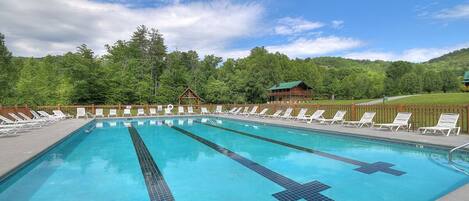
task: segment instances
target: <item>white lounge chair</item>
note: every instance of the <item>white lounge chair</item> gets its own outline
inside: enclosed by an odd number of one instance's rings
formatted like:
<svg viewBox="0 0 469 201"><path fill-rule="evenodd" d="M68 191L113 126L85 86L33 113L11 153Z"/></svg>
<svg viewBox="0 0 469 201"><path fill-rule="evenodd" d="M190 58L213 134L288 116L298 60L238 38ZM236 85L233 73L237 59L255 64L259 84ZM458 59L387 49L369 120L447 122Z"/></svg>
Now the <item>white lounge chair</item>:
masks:
<svg viewBox="0 0 469 201"><path fill-rule="evenodd" d="M247 115L249 110L249 107L244 107L243 111L239 114L241 115Z"/></svg>
<svg viewBox="0 0 469 201"><path fill-rule="evenodd" d="M108 117L117 117L117 109L110 109L109 112Z"/></svg>
<svg viewBox="0 0 469 201"><path fill-rule="evenodd" d="M235 115L239 114L243 108L241 107L239 107L239 108L235 110L232 114Z"/></svg>
<svg viewBox="0 0 469 201"><path fill-rule="evenodd" d="M88 114L87 116L85 108L77 108L77 112L76 117L77 119L81 117L88 118Z"/></svg>
<svg viewBox="0 0 469 201"><path fill-rule="evenodd" d="M15 135L16 135L18 130L21 130L18 128L13 127L9 128L0 127L0 136Z"/></svg>
<svg viewBox="0 0 469 201"><path fill-rule="evenodd" d="M341 123L341 125L344 121L345 116L346 112L347 111L339 111L341 110L337 111L333 118L331 119L322 119L321 118L320 123L330 123L331 125L335 123Z"/></svg>
<svg viewBox="0 0 469 201"><path fill-rule="evenodd" d="M307 115L306 114L308 110L307 108L301 108L299 112L295 118L293 119L298 120L305 120L309 119L309 116Z"/></svg>
<svg viewBox="0 0 469 201"><path fill-rule="evenodd" d="M397 131L401 128L405 128L410 129L411 125L410 123L409 125L409 121L411 117L412 113L408 112L399 112L396 116L392 123L374 124L376 125L373 125L378 127L378 129L389 128L392 132L394 127L396 132Z"/></svg>
<svg viewBox="0 0 469 201"><path fill-rule="evenodd" d="M137 116L145 116L145 113L144 108L138 108L137 111Z"/></svg>
<svg viewBox="0 0 469 201"><path fill-rule="evenodd" d="M210 114L210 113L206 107L201 107L201 114Z"/></svg>
<svg viewBox="0 0 469 201"><path fill-rule="evenodd" d="M102 108L96 108L95 111L95 117L100 117L104 118L104 113Z"/></svg>
<svg viewBox="0 0 469 201"><path fill-rule="evenodd" d="M149 108L149 115L152 116L157 116L158 114L156 108Z"/></svg>
<svg viewBox="0 0 469 201"><path fill-rule="evenodd" d="M214 113L217 114L223 114L222 107L222 105L217 105L215 110Z"/></svg>
<svg viewBox="0 0 469 201"><path fill-rule="evenodd" d="M259 106L254 106L251 110L247 115L255 115L257 111L258 107Z"/></svg>
<svg viewBox="0 0 469 201"><path fill-rule="evenodd" d="M5 129L5 132L12 131L7 129L15 129L19 130L26 129L24 130L31 128L35 128L32 125L16 123L5 123L0 117L0 129Z"/></svg>
<svg viewBox="0 0 469 201"><path fill-rule="evenodd" d="M170 108L165 108L164 111L164 115L172 115L172 109Z"/></svg>
<svg viewBox="0 0 469 201"><path fill-rule="evenodd" d="M287 109L283 115L281 115L281 118L289 119L292 118L291 113L293 112L293 108L287 108Z"/></svg>
<svg viewBox="0 0 469 201"><path fill-rule="evenodd" d="M157 111L158 113L163 112L163 106L161 105L157 105Z"/></svg>
<svg viewBox="0 0 469 201"><path fill-rule="evenodd" d="M66 114L60 110L54 110L52 111L54 115L54 116L59 118L62 119L73 118L73 116L69 114Z"/></svg>
<svg viewBox="0 0 469 201"><path fill-rule="evenodd" d="M321 121L322 119L326 119L323 116L323 115L325 111L326 110L316 110L310 117L307 123L312 123L314 121Z"/></svg>
<svg viewBox="0 0 469 201"><path fill-rule="evenodd" d="M32 110L30 110L30 112L33 116L33 119L38 119L45 118L40 116L42 115L39 115L36 111Z"/></svg>
<svg viewBox="0 0 469 201"><path fill-rule="evenodd" d="M185 114L184 107L182 106L178 106L178 115L184 115Z"/></svg>
<svg viewBox="0 0 469 201"><path fill-rule="evenodd" d="M347 126L355 126L359 128L360 128L367 125L367 126L371 128L373 125L374 124L373 119L376 114L376 112L365 112L362 116L360 120L358 121L344 121L344 125Z"/></svg>
<svg viewBox="0 0 469 201"><path fill-rule="evenodd" d="M46 118L52 120L58 121L62 119L63 119L63 117L59 117L54 115L50 115L50 114L44 111L37 111L37 113L43 117L40 118Z"/></svg>
<svg viewBox="0 0 469 201"><path fill-rule="evenodd" d="M188 106L187 109L188 112L186 112L190 115L194 115L196 113L193 111L193 107L192 106Z"/></svg>
<svg viewBox="0 0 469 201"><path fill-rule="evenodd" d="M266 115L266 117L276 118L280 116L280 114L284 111L282 110L277 110L274 114L270 115Z"/></svg>
<svg viewBox="0 0 469 201"><path fill-rule="evenodd" d="M8 115L12 117L14 119L15 119L16 124L17 123L23 124L27 124L36 125L38 127L40 127L45 124L45 122L41 120L28 120L20 118L20 117L13 113L8 113Z"/></svg>
<svg viewBox="0 0 469 201"><path fill-rule="evenodd" d="M30 122L16 121L16 120L14 121L5 117L1 115L0 116L0 122L2 127L5 128L11 128L28 127L28 128L35 127L40 127L40 124L36 122Z"/></svg>
<svg viewBox="0 0 469 201"><path fill-rule="evenodd" d="M238 107L234 107L230 109L227 113L230 114L234 113L235 110L236 112L237 108Z"/></svg>
<svg viewBox="0 0 469 201"><path fill-rule="evenodd" d="M123 115L123 117L128 116L132 116L131 111L131 109L129 108L125 108L123 111L122 117Z"/></svg>
<svg viewBox="0 0 469 201"><path fill-rule="evenodd" d="M42 122L45 124L49 124L54 122L56 121L52 119L40 118L36 119L35 117L34 119L28 116L21 112L18 112L18 113L23 119L27 120L31 120L35 121Z"/></svg>
<svg viewBox="0 0 469 201"><path fill-rule="evenodd" d="M253 115L260 116L265 116L267 111L270 109L267 108L263 108L265 109L261 110L262 111Z"/></svg>
<svg viewBox="0 0 469 201"><path fill-rule="evenodd" d="M453 130L455 135L459 135L460 129L460 127L457 127L457 122L459 118L459 114L455 113L441 113L440 117L436 126L430 127L421 127L417 129L423 133L421 134L426 134L427 131L433 131L433 133L440 132L443 134L446 134L446 136L449 136Z"/></svg>

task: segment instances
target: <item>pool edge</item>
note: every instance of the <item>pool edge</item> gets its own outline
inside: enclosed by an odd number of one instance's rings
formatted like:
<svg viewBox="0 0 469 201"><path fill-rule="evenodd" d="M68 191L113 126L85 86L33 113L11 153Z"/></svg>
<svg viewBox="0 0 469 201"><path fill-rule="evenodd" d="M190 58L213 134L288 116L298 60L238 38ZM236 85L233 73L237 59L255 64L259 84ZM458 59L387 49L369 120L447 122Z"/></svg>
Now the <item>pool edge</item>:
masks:
<svg viewBox="0 0 469 201"><path fill-rule="evenodd" d="M82 129L90 125L96 121L96 119L91 119L86 123L70 132L63 137L52 144L44 148L44 149L28 158L14 167L7 171L1 175L0 176L0 184L1 184L5 181L11 176L25 168L25 167L45 154L49 151L56 147L63 142L78 132Z"/></svg>

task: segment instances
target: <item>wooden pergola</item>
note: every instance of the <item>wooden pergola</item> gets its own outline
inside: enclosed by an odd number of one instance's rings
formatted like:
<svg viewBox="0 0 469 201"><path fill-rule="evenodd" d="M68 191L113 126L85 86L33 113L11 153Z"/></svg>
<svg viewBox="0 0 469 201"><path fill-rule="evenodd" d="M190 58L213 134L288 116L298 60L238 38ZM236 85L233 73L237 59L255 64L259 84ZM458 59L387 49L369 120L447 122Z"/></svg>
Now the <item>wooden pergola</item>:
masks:
<svg viewBox="0 0 469 201"><path fill-rule="evenodd" d="M178 98L179 100L179 105L181 105L181 103L192 104L198 105L202 102L205 101L201 98L195 93L192 89L188 87Z"/></svg>

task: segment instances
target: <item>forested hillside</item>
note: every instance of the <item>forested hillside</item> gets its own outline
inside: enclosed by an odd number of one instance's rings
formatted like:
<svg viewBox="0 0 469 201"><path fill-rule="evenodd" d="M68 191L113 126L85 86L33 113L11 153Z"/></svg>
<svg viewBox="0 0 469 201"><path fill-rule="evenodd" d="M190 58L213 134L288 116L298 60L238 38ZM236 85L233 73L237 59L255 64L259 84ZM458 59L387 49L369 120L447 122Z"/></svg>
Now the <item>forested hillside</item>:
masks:
<svg viewBox="0 0 469 201"><path fill-rule="evenodd" d="M105 55L97 56L85 45L78 46L75 52L41 58L14 57L6 47L4 36L0 34L0 103L4 105L20 104L39 105L62 104L93 104L168 103L176 103L178 96L188 85L208 102L216 103L245 102L261 103L267 100L267 88L282 81L303 80L313 87L315 98L328 98L333 97L345 99L373 98L392 95L440 91L459 91L463 72L469 69L468 50L461 50L424 63L417 64L406 62L364 61L332 57L325 57L301 59L291 59L280 53L272 53L261 47L254 48L248 57L240 59L229 59L225 61L214 55L200 57L195 50L186 52L176 51L168 52L162 36L157 30L139 26L129 39L117 40L114 44L106 45L107 51Z"/></svg>

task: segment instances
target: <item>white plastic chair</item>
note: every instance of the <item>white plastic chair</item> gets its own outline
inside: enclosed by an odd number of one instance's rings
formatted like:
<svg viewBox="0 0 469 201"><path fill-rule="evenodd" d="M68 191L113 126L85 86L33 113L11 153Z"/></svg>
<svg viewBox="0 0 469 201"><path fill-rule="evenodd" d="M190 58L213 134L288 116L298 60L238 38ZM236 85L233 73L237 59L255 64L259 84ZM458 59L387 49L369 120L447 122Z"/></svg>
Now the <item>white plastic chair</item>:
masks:
<svg viewBox="0 0 469 201"><path fill-rule="evenodd" d="M320 123L330 123L331 125L335 123L342 123L344 122L344 118L347 111L339 111L341 110L337 111L333 118L331 119L322 119L321 118Z"/></svg>
<svg viewBox="0 0 469 201"><path fill-rule="evenodd" d="M355 126L359 128L364 127L362 126L369 125L367 126L372 127L374 123L373 120L373 119L376 114L376 112L365 112L362 116L360 120L358 121L344 121L345 126Z"/></svg>
<svg viewBox="0 0 469 201"><path fill-rule="evenodd" d="M410 123L409 125L409 121L411 117L412 113L408 112L399 112L396 116L392 123L375 124L374 126L379 126L379 128L377 129L389 128L392 132L394 127L396 132L397 131L401 128L405 128L410 129L411 125Z"/></svg>
<svg viewBox="0 0 469 201"><path fill-rule="evenodd" d="M181 115L185 114L184 107L182 106L178 106L178 114Z"/></svg>
<svg viewBox="0 0 469 201"><path fill-rule="evenodd" d="M258 107L259 106L254 106L251 110L247 115L255 115L257 111Z"/></svg>
<svg viewBox="0 0 469 201"><path fill-rule="evenodd" d="M123 111L123 115L121 116L132 116L131 111L131 109L129 108L125 108Z"/></svg>
<svg viewBox="0 0 469 201"><path fill-rule="evenodd" d="M102 108L96 108L95 111L95 117L104 117L103 110Z"/></svg>
<svg viewBox="0 0 469 201"><path fill-rule="evenodd" d="M156 108L149 108L149 115L152 116L157 116L158 114Z"/></svg>
<svg viewBox="0 0 469 201"><path fill-rule="evenodd" d="M138 108L137 111L137 116L145 116L145 112L143 108Z"/></svg>
<svg viewBox="0 0 469 201"><path fill-rule="evenodd" d="M77 112L76 117L77 119L81 117L88 118L88 116L87 116L85 108L77 108Z"/></svg>
<svg viewBox="0 0 469 201"><path fill-rule="evenodd" d="M281 118L285 118L286 119L292 118L291 114L293 110L293 108L287 108L287 109L283 115L282 114Z"/></svg>
<svg viewBox="0 0 469 201"><path fill-rule="evenodd" d="M436 126L430 127L421 127L417 130L422 131L422 134L426 134L427 131L433 131L433 133L435 133L439 131L443 134L447 136L449 136L453 130L455 135L459 135L460 131L460 127L457 127L457 122L459 118L459 114L455 113L441 113L440 117Z"/></svg>
<svg viewBox="0 0 469 201"><path fill-rule="evenodd" d="M109 112L108 117L117 117L117 109L110 109Z"/></svg>

